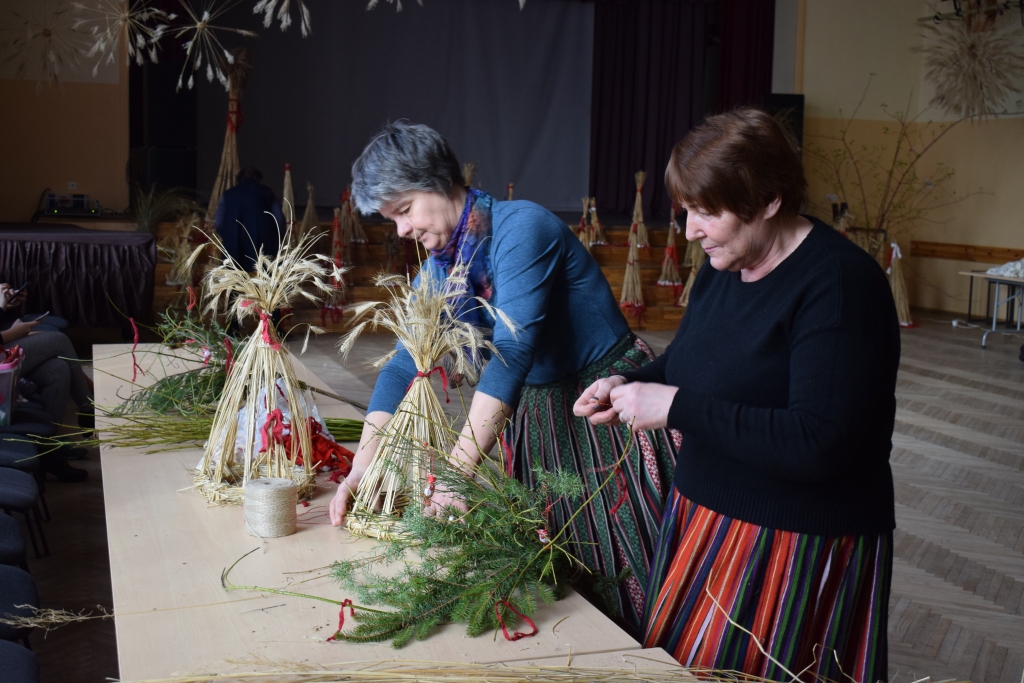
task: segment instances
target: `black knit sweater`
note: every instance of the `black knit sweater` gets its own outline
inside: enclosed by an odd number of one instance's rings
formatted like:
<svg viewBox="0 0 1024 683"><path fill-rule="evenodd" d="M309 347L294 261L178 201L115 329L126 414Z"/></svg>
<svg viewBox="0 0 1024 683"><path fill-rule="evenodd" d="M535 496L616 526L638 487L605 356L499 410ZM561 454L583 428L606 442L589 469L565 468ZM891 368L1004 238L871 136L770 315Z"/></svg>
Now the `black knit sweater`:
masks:
<svg viewBox="0 0 1024 683"><path fill-rule="evenodd" d="M895 527L892 475L888 462L895 415L895 386L900 350L898 321L889 285L882 269L862 250L827 225L813 219L814 228L796 250L763 279L745 284L737 272L717 271L706 263L696 278L686 314L668 350L648 366L625 375L629 381L656 382L680 387L669 411L668 425L684 433L674 484L685 498L730 517L772 528L828 536L887 533Z"/></svg>

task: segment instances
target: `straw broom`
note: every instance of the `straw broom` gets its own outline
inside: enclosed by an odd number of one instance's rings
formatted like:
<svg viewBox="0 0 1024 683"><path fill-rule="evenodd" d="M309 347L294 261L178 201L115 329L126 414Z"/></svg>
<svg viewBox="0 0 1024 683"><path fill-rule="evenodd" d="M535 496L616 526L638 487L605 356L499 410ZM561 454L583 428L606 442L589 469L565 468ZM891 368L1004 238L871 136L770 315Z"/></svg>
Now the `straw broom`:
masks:
<svg viewBox="0 0 1024 683"><path fill-rule="evenodd" d="M307 182L308 198L304 214L299 231L300 236L314 233L319 225L319 219L316 212L314 197L314 189L311 183Z"/></svg>
<svg viewBox="0 0 1024 683"><path fill-rule="evenodd" d="M689 254L690 266L690 271L676 306L684 307L688 306L690 294L696 277L700 269L703 265L706 259L706 253L701 246L699 240L688 243L687 253Z"/></svg>
<svg viewBox="0 0 1024 683"><path fill-rule="evenodd" d="M259 318L256 329L236 358L227 378L201 462L194 475L195 486L211 503L242 503L244 483L253 478L274 477L293 479L299 484L300 497L310 494L315 486L309 457L304 457L302 465L295 465L299 455L312 454L307 409L300 399L301 388L287 350L280 342L270 316L276 310L287 307L300 295L315 303L332 289L327 276L341 277L327 256L310 254L316 237L308 235L291 241L283 241L276 256L268 257L260 249L252 275L231 259L214 235L213 244L224 256L222 263L210 269L205 279L206 311L214 313L223 305L239 323L250 316ZM283 399L291 412L291 449L283 445L280 407ZM240 458L235 451L239 411L244 408L247 414ZM260 399L264 400L268 419L261 425L256 425ZM303 290L309 284L316 294Z"/></svg>
<svg viewBox="0 0 1024 683"><path fill-rule="evenodd" d="M604 245L608 244L602 225L599 220L596 205L596 198L591 196L589 209L591 216L590 220L591 230L591 246Z"/></svg>
<svg viewBox="0 0 1024 683"><path fill-rule="evenodd" d="M645 181L646 175L644 171L639 171L635 174L636 194L632 222L632 228L636 231L638 248L650 248L648 232L644 222L642 198L642 189Z"/></svg>
<svg viewBox="0 0 1024 683"><path fill-rule="evenodd" d="M295 216L295 207L293 187L290 167L290 163L286 163L284 170L284 182L282 194L282 212L284 220L285 234L285 241L296 239L295 233L298 225Z"/></svg>
<svg viewBox="0 0 1024 683"><path fill-rule="evenodd" d="M661 273L657 282L658 286L665 286L676 287L683 284L677 266L677 251L675 235L679 228L675 219L675 210L673 205L670 211L670 220L667 241L663 260Z"/></svg>
<svg viewBox="0 0 1024 683"><path fill-rule="evenodd" d="M446 359L452 372L471 378L476 376L482 363L482 351L487 348L499 361L501 356L482 330L457 318L456 304L468 290L466 264L454 265L446 280L436 282L429 269L421 269L418 285L414 287L407 276L380 274L375 279L375 286L388 288L392 291L391 301L360 304L374 310L372 317L354 327L339 343L340 351L345 359L359 335L367 328L382 328L395 334L414 361L417 371L394 415L379 431L380 444L360 485L346 525L352 533L383 539L401 531L396 528L403 509L427 483L428 465L424 461L428 453L446 458L455 445L456 435L430 383L430 376L438 371L444 385L448 375L439 363ZM473 299L513 331L516 326L505 314L480 298ZM392 358L395 350L373 363L379 369ZM380 512L374 510L381 499Z"/></svg>
<svg viewBox="0 0 1024 683"><path fill-rule="evenodd" d="M241 96L251 68L251 54L246 48L235 48L229 52L233 58L224 67L229 83L227 123L225 138L218 172L215 178L207 211L207 220L211 224L224 191L235 185L240 168L237 147L237 133L242 121L242 113L240 105Z"/></svg>
<svg viewBox="0 0 1024 683"><path fill-rule="evenodd" d="M637 324L641 322L646 307L644 301L639 268L638 229L636 222L631 227L629 235L629 248L623 284L620 299L620 305L628 314L633 316Z"/></svg>
<svg viewBox="0 0 1024 683"><path fill-rule="evenodd" d="M892 242L891 246L889 266L887 272L898 316L900 327L916 327L912 319L906 290L905 281L901 266L902 256L898 243Z"/></svg>
<svg viewBox="0 0 1024 683"><path fill-rule="evenodd" d="M592 233L588 223L588 212L590 201L589 197L582 198L583 211L577 231L577 237L589 253L592 239Z"/></svg>

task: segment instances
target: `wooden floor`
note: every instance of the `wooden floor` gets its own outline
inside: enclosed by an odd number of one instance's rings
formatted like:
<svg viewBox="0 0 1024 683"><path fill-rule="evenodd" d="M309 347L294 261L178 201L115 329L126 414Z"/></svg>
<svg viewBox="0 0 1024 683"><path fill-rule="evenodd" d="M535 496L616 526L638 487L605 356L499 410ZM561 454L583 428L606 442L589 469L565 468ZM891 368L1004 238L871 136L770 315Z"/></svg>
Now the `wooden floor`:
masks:
<svg viewBox="0 0 1024 683"><path fill-rule="evenodd" d="M903 354L898 389L899 403L892 461L896 490L895 570L890 608L890 679L903 683L923 678L1019 683L1024 669L1024 364L1016 358L1022 337L991 335L987 351L980 348L980 330L953 328L945 317L923 314L920 328L903 332ZM45 526L52 555L29 563L44 606L76 610L111 603L101 483L96 454L83 465L90 470L90 480L83 484L49 484L48 497L54 520ZM113 624L108 621L92 621L33 636L32 643L40 658L43 682L95 682L118 676ZM390 339L370 335L359 343L346 367L341 367L330 339L312 340L303 361L339 393L365 403L375 374L364 362L391 347ZM642 333L656 351L664 349L672 333Z"/></svg>

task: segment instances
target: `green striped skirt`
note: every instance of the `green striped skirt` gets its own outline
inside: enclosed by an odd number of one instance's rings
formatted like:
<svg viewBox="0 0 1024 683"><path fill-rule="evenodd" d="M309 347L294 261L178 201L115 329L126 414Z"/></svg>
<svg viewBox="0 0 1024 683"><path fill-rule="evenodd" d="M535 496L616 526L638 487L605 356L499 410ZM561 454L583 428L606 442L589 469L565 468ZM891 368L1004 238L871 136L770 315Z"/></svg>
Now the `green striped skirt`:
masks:
<svg viewBox="0 0 1024 683"><path fill-rule="evenodd" d="M527 485L534 486L534 470L574 472L581 477L585 490L582 501L556 501L549 514L553 533L561 530L577 509L611 475L612 480L572 522L568 535L575 555L593 574L582 581L584 592L603 598L606 613L636 635L641 635L646 589L657 542L663 507L672 487L676 454L682 442L682 435L674 430L638 432L626 460L617 471L615 465L631 442L628 426L592 426L587 419L574 417L572 407L585 388L601 377L638 368L653 360L653 353L644 341L631 333L621 339L605 357L568 378L552 384L525 386L511 428L512 466L517 477Z"/></svg>

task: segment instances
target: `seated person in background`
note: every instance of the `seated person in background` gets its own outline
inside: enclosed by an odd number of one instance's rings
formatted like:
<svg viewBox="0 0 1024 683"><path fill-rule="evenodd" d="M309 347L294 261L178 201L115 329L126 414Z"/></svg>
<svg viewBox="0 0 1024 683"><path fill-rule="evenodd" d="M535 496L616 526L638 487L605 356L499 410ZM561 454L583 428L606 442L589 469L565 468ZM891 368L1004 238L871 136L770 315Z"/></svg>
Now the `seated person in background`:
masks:
<svg viewBox="0 0 1024 683"><path fill-rule="evenodd" d="M34 326L35 331L58 331L68 327L68 322L62 318L47 314L43 316L37 314L19 315L19 310L26 300L28 292L27 287L16 289L8 283L0 283L0 330L6 330L16 323L38 323Z"/></svg>
<svg viewBox="0 0 1024 683"><path fill-rule="evenodd" d="M247 167L238 173L236 186L225 191L218 205L215 217L215 228L230 256L245 269L252 270L261 247L265 255L272 257L277 254L281 233L285 228L280 204L269 187L262 185L262 172L252 167Z"/></svg>

